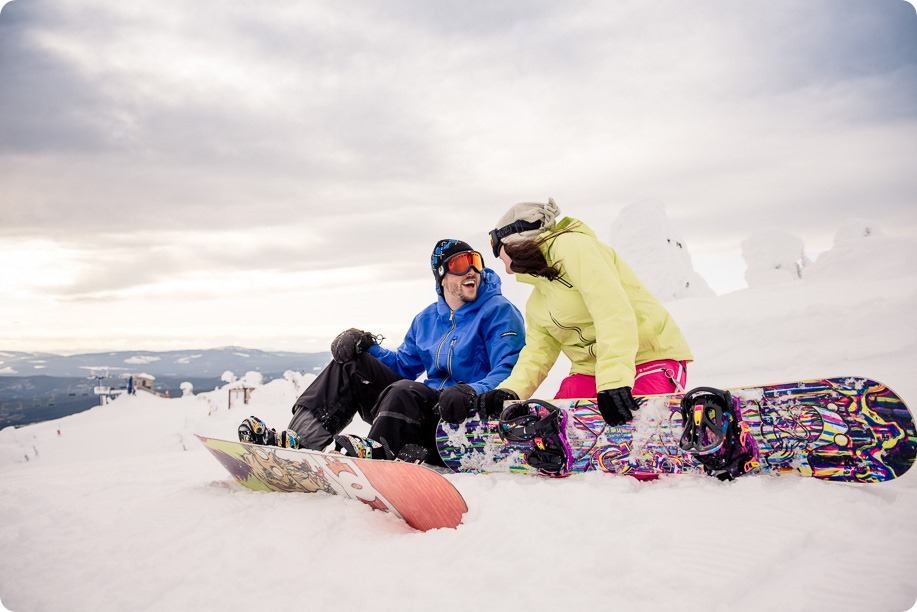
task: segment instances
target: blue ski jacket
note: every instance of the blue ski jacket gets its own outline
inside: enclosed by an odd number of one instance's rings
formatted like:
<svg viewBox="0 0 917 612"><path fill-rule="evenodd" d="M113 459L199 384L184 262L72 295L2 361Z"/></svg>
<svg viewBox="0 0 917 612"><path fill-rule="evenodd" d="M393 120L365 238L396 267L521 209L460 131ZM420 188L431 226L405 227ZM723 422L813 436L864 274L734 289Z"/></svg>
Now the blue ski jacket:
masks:
<svg viewBox="0 0 917 612"><path fill-rule="evenodd" d="M436 302L427 307L415 317L401 346L394 352L376 344L367 351L404 379L415 380L424 372L428 375L423 382L431 388L439 390L461 383L469 384L479 394L492 389L508 377L525 342L524 320L520 312L501 292L501 279L492 269L484 268L477 299L452 312L441 294Z"/></svg>

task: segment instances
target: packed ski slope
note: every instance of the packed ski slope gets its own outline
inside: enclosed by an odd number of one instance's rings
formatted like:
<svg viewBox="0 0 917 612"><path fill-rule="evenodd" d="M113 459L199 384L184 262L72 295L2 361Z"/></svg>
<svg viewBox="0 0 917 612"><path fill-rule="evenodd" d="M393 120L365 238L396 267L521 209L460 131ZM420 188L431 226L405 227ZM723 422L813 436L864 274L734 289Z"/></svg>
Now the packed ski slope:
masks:
<svg viewBox="0 0 917 612"><path fill-rule="evenodd" d="M393 517L333 496L250 492L238 485L193 437L193 433L232 438L237 423L250 412L279 427L287 425L293 400L311 377L292 374L255 389L250 405L228 408L226 388L170 400L138 395L64 419L0 432L0 601L14 612L73 610L468 610L472 609L715 610L909 610L917 596L917 472L883 485L856 486L791 477L753 477L727 484L689 475L648 482L591 474L556 480L496 475L449 475L470 508L459 529L417 533ZM916 409L917 275L912 268L917 249L906 239L875 236L824 253L805 277L714 297L693 297L667 303L695 350L688 385L732 386L834 375L864 375L885 382ZM546 390L564 373L555 368Z"/></svg>

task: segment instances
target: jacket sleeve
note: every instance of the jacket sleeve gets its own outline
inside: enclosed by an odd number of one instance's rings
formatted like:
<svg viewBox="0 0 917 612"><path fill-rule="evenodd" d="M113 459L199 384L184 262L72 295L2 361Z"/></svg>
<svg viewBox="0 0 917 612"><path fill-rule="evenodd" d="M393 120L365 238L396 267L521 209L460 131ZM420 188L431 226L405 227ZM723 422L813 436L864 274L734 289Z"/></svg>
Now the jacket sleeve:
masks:
<svg viewBox="0 0 917 612"><path fill-rule="evenodd" d="M526 305L526 338L525 345L511 374L507 379L500 383L497 387L509 389L516 393L521 399L528 399L543 382L558 358L561 348L560 343L543 327L536 323L532 313L542 308L537 302L537 294L533 292Z"/></svg>
<svg viewBox="0 0 917 612"><path fill-rule="evenodd" d="M416 343L415 338L417 328L421 323L419 314L413 321L403 342L394 352L379 345L373 346L367 351L398 375L408 380L415 380L425 370L421 355Z"/></svg>
<svg viewBox="0 0 917 612"><path fill-rule="evenodd" d="M494 301L498 304L489 313L484 314L485 327L482 331L485 344L484 349L487 354L490 370L484 378L469 384L479 394L493 389L510 374L526 341L524 321L520 312L509 300L502 297Z"/></svg>
<svg viewBox="0 0 917 612"><path fill-rule="evenodd" d="M555 241L552 259L561 263L565 277L580 294L595 326L596 340L595 346L597 391L625 386L633 387L635 374L635 360L639 345L637 316L626 293L617 271L615 252L592 237L574 232L560 235Z"/></svg>

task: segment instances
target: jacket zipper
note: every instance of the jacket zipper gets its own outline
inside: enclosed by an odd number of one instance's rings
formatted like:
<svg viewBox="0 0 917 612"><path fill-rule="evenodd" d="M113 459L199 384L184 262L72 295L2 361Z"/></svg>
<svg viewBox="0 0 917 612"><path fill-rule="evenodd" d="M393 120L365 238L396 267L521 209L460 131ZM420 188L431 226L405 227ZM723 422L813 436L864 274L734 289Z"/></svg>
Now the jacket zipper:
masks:
<svg viewBox="0 0 917 612"><path fill-rule="evenodd" d="M438 367L439 365L439 361L443 345L449 336L456 328L455 313L454 311L450 311L450 319L452 326L443 337L437 348L435 362ZM447 362L447 372L451 377L451 371L448 369L451 368L451 355ZM443 386L448 378L448 375L442 382L438 388L442 391ZM454 346L454 339L453 344Z"/></svg>
<svg viewBox="0 0 917 612"><path fill-rule="evenodd" d="M452 359L457 338L453 337L450 343L450 347L447 356L447 368L448 376L444 380L440 387L441 390L445 382L453 375L452 368Z"/></svg>

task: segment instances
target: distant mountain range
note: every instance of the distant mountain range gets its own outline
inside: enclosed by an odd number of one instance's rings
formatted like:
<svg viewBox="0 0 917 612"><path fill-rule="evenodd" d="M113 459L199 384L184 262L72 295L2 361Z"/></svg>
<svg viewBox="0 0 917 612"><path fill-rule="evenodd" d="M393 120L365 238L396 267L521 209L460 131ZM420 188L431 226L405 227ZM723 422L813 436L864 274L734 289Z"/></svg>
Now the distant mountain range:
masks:
<svg viewBox="0 0 917 612"><path fill-rule="evenodd" d="M271 352L237 347L226 347L214 349L158 352L148 351L126 351L65 356L47 353L0 351L0 427L17 426L58 418L86 410L101 403L94 391L98 378L108 378L101 384L116 387L124 387L128 375L147 374L154 377L153 389L158 393L179 397L181 382L191 382L196 391L208 391L225 384L221 379L224 372L229 371L239 377L250 371L260 372L266 382L282 376L286 370L317 374L331 360L330 353Z"/></svg>
<svg viewBox="0 0 917 612"><path fill-rule="evenodd" d="M287 370L316 373L330 361L330 353L271 352L237 347L224 347L213 349L158 352L150 351L126 351L84 354L65 356L48 353L36 353L0 351L0 376L19 376L90 377L97 373L107 371L112 378L124 374L148 374L154 376L201 378L221 377L224 372L231 371L240 377L249 371L280 375Z"/></svg>

